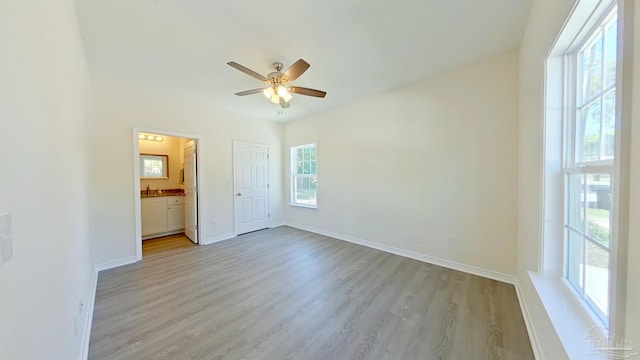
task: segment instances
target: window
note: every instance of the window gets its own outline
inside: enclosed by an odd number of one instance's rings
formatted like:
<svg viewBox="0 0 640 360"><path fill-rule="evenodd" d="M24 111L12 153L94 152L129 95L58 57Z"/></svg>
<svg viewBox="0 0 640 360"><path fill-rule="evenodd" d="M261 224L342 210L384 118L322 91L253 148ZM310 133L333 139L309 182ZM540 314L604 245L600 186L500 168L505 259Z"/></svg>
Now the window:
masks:
<svg viewBox="0 0 640 360"><path fill-rule="evenodd" d="M162 155L140 154L140 178L155 178L168 179L168 155Z"/></svg>
<svg viewBox="0 0 640 360"><path fill-rule="evenodd" d="M317 207L317 201L316 197L317 191L317 149L316 144L310 144L306 145L296 146L291 148L291 171L292 175L291 182L291 204L306 207Z"/></svg>
<svg viewBox="0 0 640 360"><path fill-rule="evenodd" d="M578 50L567 55L568 72L566 81L568 93L567 110L564 145L565 212L565 277L583 299L606 325L609 316L610 254L612 235L612 189L614 170L615 144L617 41L617 10L613 9L594 27Z"/></svg>

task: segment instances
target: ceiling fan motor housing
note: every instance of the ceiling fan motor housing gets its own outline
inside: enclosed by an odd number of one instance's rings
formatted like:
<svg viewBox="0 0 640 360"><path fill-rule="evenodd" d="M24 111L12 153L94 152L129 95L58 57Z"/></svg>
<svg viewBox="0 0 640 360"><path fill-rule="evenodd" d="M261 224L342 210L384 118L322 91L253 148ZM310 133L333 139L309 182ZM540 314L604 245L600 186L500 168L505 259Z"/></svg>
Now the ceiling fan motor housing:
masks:
<svg viewBox="0 0 640 360"><path fill-rule="evenodd" d="M269 83L273 86L281 84L283 85L286 83L286 79L284 82L282 78L283 74L281 71L282 67L283 69L283 64L280 62L275 62L274 61L273 66L276 71L268 74L267 77L269 81Z"/></svg>
<svg viewBox="0 0 640 360"><path fill-rule="evenodd" d="M268 77L269 83L273 85L274 84L278 84L282 83L282 76L283 74L279 72L271 72L273 73L269 73L267 77Z"/></svg>

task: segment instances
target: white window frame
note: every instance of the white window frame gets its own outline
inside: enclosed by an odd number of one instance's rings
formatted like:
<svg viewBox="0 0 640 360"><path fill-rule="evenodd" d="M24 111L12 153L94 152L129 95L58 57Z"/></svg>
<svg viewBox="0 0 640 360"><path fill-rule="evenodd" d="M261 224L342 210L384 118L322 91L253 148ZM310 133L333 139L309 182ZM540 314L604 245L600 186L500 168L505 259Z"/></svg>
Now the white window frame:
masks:
<svg viewBox="0 0 640 360"><path fill-rule="evenodd" d="M582 358L593 349L593 344L584 333L592 333L603 338L611 334L623 334L627 322L625 289L629 235L630 157L630 131L632 102L633 12L628 2L623 0L598 0L594 1L578 1L571 10L547 55L544 65L544 96L542 106L543 113L541 153L542 157L540 198L541 214L538 254L538 268L528 270L527 275L560 339L569 358ZM609 266L609 313L608 322L603 321L577 293L565 278L565 221L566 211L564 203L565 191L565 137L568 131L565 127L566 119L571 114L565 105L570 103L570 95L567 91L567 76L572 70L567 54L577 51L595 26L617 4L618 10L618 26L616 83L615 154L612 184L612 219ZM592 162L591 167L598 166ZM540 354L545 352L538 348Z"/></svg>
<svg viewBox="0 0 640 360"><path fill-rule="evenodd" d="M318 190L318 148L317 143L312 143L303 145L293 146L290 149L290 165L291 170L290 197L290 205L293 206L318 209L318 204L317 198ZM296 186L298 178L314 179L316 184L315 204L296 201ZM298 159L297 158L297 151L300 149L309 148L311 147L315 148L316 159L307 161L315 161L315 167L316 171L315 174L298 174L297 171L298 167L297 166Z"/></svg>
<svg viewBox="0 0 640 360"><path fill-rule="evenodd" d="M604 249L600 242L586 234L587 223L586 204L584 209L582 229L577 229L569 224L568 205L568 176L574 174L582 174L585 178L590 174L606 174L610 175L611 197L613 201L615 189L615 159L602 159L604 136L604 120L601 114L600 143L600 152L598 160L576 162L578 147L578 139L577 132L579 111L597 99L602 98L613 89L616 93L616 117L619 110L618 102L619 82L618 77L621 71L617 71L615 84L604 89L600 89L599 93L586 101L580 98L578 86L582 84L579 72L579 53L587 48L601 31L603 35L603 49L605 48L604 30L617 12L617 7L614 2L598 20L583 29L581 41L577 41L565 54L565 97L564 102L565 114L564 118L563 163L563 169L562 173L564 181L563 197L564 201L563 221L564 235L563 277L567 285L580 303L587 308L587 312L595 314L600 323L608 328L612 316L613 304L616 300L613 290L615 286L616 243L614 218L617 208L612 200L609 223L610 237L608 249ZM588 241L608 252L608 314L603 313L592 299L587 295L584 285L586 281L586 252L584 246ZM583 282L582 287L569 279L569 231L579 232L583 236L583 266L582 270ZM618 152L619 146L616 145L614 158L619 156ZM616 118L616 133L620 131L618 127L619 122ZM604 112L604 102L601 107L601 112ZM586 183L583 190L586 197ZM603 69L605 64L603 51ZM617 66L621 66L618 58Z"/></svg>

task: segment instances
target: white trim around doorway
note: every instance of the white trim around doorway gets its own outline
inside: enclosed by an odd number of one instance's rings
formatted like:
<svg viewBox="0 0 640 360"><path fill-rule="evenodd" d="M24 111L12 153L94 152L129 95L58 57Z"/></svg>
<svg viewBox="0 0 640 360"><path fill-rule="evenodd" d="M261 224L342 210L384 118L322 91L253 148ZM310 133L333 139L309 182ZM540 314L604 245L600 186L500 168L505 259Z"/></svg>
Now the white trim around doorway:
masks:
<svg viewBox="0 0 640 360"><path fill-rule="evenodd" d="M138 133L150 133L168 136L192 139L196 142L196 146L197 170L196 174L197 190L197 195L199 199L203 196L200 184L202 183L202 175L204 166L203 155L203 140L201 136L190 134L174 132L151 128L134 126L132 131L133 151L133 156L134 210L135 238L136 261L142 260L142 240L141 217L140 179L139 144ZM202 223L202 202L198 200L197 211L197 221L199 228ZM201 245L203 244L201 231L198 231L198 244Z"/></svg>

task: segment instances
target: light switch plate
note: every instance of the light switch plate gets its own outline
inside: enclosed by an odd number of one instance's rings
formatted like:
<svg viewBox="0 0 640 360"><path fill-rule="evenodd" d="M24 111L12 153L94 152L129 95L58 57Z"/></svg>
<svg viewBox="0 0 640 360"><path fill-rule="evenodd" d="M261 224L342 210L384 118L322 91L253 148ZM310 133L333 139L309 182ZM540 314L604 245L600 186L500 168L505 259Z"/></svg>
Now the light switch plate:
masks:
<svg viewBox="0 0 640 360"><path fill-rule="evenodd" d="M7 212L7 213L0 214L0 264L4 264L6 262L12 257L13 253L13 239L11 219L11 214Z"/></svg>

